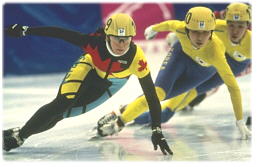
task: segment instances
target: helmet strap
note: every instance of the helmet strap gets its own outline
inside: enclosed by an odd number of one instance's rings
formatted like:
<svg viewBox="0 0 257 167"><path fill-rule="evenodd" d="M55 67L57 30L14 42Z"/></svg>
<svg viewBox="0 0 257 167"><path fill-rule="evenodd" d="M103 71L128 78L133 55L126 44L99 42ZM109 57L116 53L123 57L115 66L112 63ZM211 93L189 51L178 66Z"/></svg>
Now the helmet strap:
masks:
<svg viewBox="0 0 257 167"><path fill-rule="evenodd" d="M119 57L125 55L128 51L130 48L127 49L124 53L125 54L120 55L113 53L110 42L110 38L107 34L106 39L106 47L110 54L115 57Z"/></svg>
<svg viewBox="0 0 257 167"><path fill-rule="evenodd" d="M215 30L211 30L211 33L210 40L212 40L213 31Z"/></svg>
<svg viewBox="0 0 257 167"><path fill-rule="evenodd" d="M185 31L188 38L190 39L189 34L189 29L185 27Z"/></svg>

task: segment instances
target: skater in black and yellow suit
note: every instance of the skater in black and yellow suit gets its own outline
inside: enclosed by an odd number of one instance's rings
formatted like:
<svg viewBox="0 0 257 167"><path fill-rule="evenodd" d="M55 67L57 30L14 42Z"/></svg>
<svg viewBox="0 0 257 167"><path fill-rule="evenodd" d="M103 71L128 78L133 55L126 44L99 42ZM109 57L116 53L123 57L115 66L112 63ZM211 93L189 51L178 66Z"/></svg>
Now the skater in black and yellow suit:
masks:
<svg viewBox="0 0 257 167"><path fill-rule="evenodd" d="M41 107L26 123L21 129L15 128L4 131L4 150L8 151L21 145L29 137L34 134L40 133L54 127L56 123L65 118L82 114L92 109L101 104L109 98L121 88L132 74L136 75L144 92L153 117L153 127L152 141L155 146L159 145L163 153L173 154L161 132L160 120L161 112L160 103L157 96L144 53L141 48L132 42L132 38L136 35L136 29L134 21L129 15L120 13L111 16L103 29L99 29L96 33L90 34L81 34L81 33L56 27L32 27L22 26L15 24L6 29L5 33L10 36L17 37L21 37L31 35L46 36L61 39L80 47L84 50L85 54L81 56L66 75L60 87L56 98L51 102ZM102 136L109 135L102 133ZM98 133L101 133L101 128Z"/></svg>

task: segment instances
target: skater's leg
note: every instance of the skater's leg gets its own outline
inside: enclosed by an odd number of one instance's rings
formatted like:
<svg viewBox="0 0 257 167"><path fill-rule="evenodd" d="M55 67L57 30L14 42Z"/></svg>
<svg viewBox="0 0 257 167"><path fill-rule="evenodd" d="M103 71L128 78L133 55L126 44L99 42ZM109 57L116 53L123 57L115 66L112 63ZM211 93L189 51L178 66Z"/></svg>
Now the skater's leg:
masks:
<svg viewBox="0 0 257 167"><path fill-rule="evenodd" d="M59 96L51 102L45 105L38 109L38 110L21 129L20 132L20 136L23 138L27 138L32 135L38 133L45 131L55 126L57 122L58 122L63 119L63 115L62 111L64 111L72 104L72 100L66 99L62 96Z"/></svg>

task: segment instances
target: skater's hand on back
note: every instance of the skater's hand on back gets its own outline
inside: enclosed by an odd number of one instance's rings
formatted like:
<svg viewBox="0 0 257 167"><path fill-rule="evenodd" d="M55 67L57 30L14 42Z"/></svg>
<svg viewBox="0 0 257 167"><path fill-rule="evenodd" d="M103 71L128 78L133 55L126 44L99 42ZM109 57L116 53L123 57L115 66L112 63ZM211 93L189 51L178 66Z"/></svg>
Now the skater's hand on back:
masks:
<svg viewBox="0 0 257 167"><path fill-rule="evenodd" d="M154 145L154 150L157 150L158 146L159 146L161 150L164 155L167 155L167 153L171 155L173 155L173 153L169 147L165 138L163 135L160 127L154 127L152 130L152 137L151 137L153 145Z"/></svg>
<svg viewBox="0 0 257 167"><path fill-rule="evenodd" d="M29 27L28 26L24 26L17 24L13 24L15 25L12 25L5 29L5 34L9 35L7 36L16 37L22 37L26 35L26 32Z"/></svg>

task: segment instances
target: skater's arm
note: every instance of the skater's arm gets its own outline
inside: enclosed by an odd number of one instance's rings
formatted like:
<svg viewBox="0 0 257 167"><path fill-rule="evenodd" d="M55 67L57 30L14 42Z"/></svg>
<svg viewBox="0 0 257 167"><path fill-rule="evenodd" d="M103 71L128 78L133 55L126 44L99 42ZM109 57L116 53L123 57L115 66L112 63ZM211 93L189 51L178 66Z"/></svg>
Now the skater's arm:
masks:
<svg viewBox="0 0 257 167"><path fill-rule="evenodd" d="M160 32L168 31L172 31L175 32L177 28L184 25L185 24L181 21L177 20L167 20L169 21L164 21L158 24L153 25L152 27L153 31Z"/></svg>
<svg viewBox="0 0 257 167"><path fill-rule="evenodd" d="M57 38L61 39L78 46L83 46L83 44L85 44L87 40L87 35L82 33L66 29L58 27L31 27L23 26L16 24L5 29L5 33L10 36L15 37L20 37L30 35L44 36L48 37Z"/></svg>
<svg viewBox="0 0 257 167"><path fill-rule="evenodd" d="M227 61L225 54L225 48L223 44L222 44L220 40L214 36L213 41L213 45L212 49L214 49L209 53L213 55L210 56L211 59L212 57L212 62L217 71L219 75L226 85L230 94L231 101L233 106L234 113L236 118L236 120L242 120L243 118L243 113L241 96L240 89L233 73Z"/></svg>
<svg viewBox="0 0 257 167"><path fill-rule="evenodd" d="M230 94L231 99L233 106L234 112L236 119L237 120L241 120L243 119L243 115L242 102L240 89L234 75L233 74L228 64L226 63L225 62L222 66L222 68L218 69L217 70L222 80L223 80L227 87Z"/></svg>
<svg viewBox="0 0 257 167"><path fill-rule="evenodd" d="M158 126L160 126L161 114L161 107L155 89L155 87L150 74L150 69L148 66L147 60L141 47L137 46L136 54L130 68L132 74L136 75L138 78L143 91L145 95L146 96L136 100L140 101L141 102L136 102L136 101L129 105L128 106L125 112L125 114L127 110L130 113L135 112L135 115L140 115L139 112L143 112L145 111L142 111L147 109L147 103L150 110L152 118L153 124L153 125ZM130 121L136 118L133 115L133 119L131 117L124 122L128 122ZM141 104L141 106L138 106L138 104ZM143 102L144 105L142 105ZM127 114L130 115L132 114Z"/></svg>
<svg viewBox="0 0 257 167"><path fill-rule="evenodd" d="M183 26L184 23L182 21L174 20L167 20L169 21L165 21L158 24L152 25L146 28L144 33L145 37L147 40L152 39L156 36L158 32L170 31L175 32L176 30L179 26Z"/></svg>
<svg viewBox="0 0 257 167"><path fill-rule="evenodd" d="M160 128L161 116L161 107L160 102L156 93L154 84L151 77L150 72L148 75L144 77L139 79L140 84L145 95L146 100L148 104L152 120L152 127L156 127L159 126Z"/></svg>
<svg viewBox="0 0 257 167"><path fill-rule="evenodd" d="M86 35L79 32L74 31L62 28L56 27L31 27L33 28L28 28L27 34L30 35L46 36L56 38L62 39L73 44L78 46L82 46L85 42L86 38Z"/></svg>
<svg viewBox="0 0 257 167"><path fill-rule="evenodd" d="M150 73L144 77L139 79L141 86L145 95L146 100L148 104L152 121L152 134L151 138L155 151L159 147L163 154L168 154L172 155L173 153L169 147L168 143L167 143L165 138L162 133L161 126L161 107L160 102L156 93L154 84L151 77Z"/></svg>
<svg viewBox="0 0 257 167"><path fill-rule="evenodd" d="M235 78L235 77L232 72L228 65L227 70L227 71L223 69L222 71L218 70L218 72L226 85L229 91L231 99L233 106L234 112L236 119L236 124L241 134L241 138L242 140L249 139L251 136L251 132L247 127L245 124L243 117L242 101L241 96L240 89ZM225 63L224 66L226 67Z"/></svg>

